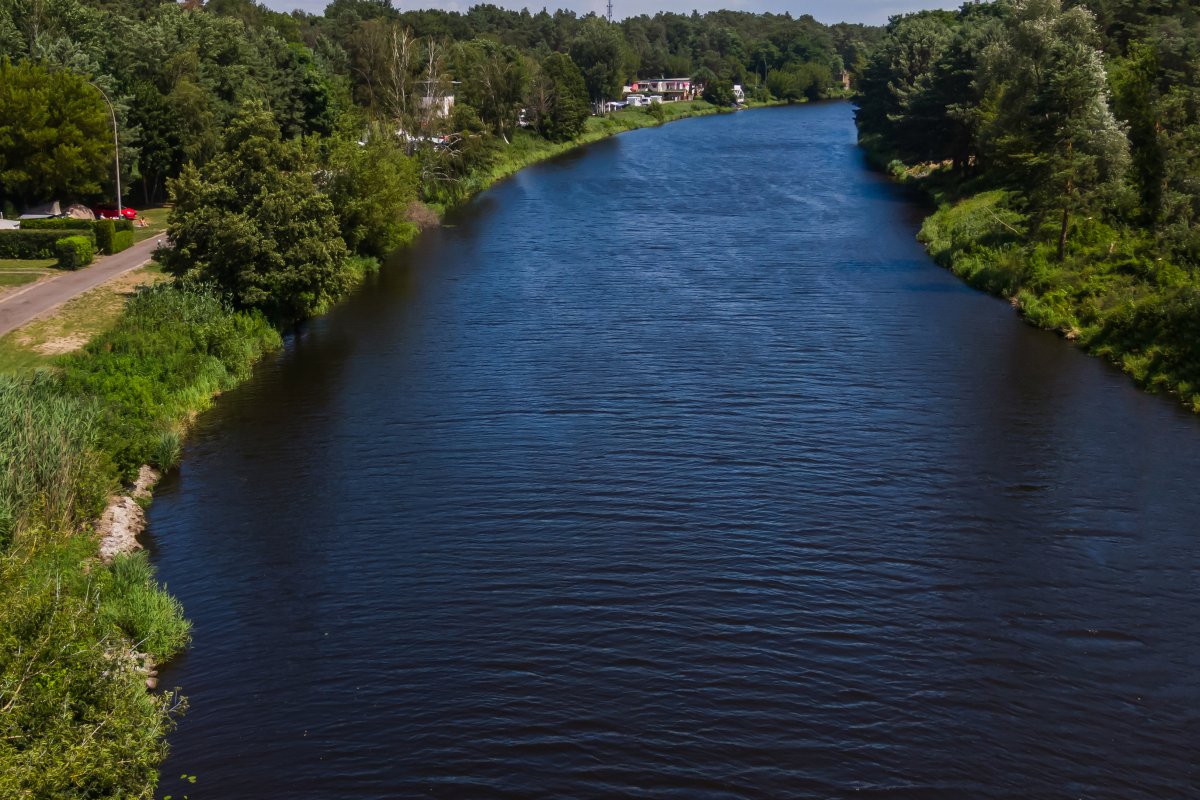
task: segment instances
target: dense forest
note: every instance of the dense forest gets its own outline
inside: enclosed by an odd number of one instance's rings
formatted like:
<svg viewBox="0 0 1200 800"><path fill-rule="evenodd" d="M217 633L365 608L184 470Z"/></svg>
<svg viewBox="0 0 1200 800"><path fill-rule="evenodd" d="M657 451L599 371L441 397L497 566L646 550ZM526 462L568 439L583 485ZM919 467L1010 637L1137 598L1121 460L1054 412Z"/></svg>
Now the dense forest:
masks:
<svg viewBox="0 0 1200 800"><path fill-rule="evenodd" d="M320 15L275 12L248 0L174 3L151 0L12 0L0 6L0 206L7 216L41 202L112 199L115 187L111 125L119 130L120 173L126 199L140 205L172 201L171 246L159 260L185 282L218 286L238 309L258 309L280 324L318 312L353 284L373 260L408 240L446 208L559 144L734 104L733 85L744 85L748 101L798 102L843 92L843 70L860 67L881 30L855 25L823 26L811 18L729 12L640 16L615 24L594 15L507 10L479 5L466 12L399 11L385 0L336 0ZM607 118L593 116L637 77L689 77L703 92L692 102L655 102L637 111Z"/></svg>
<svg viewBox="0 0 1200 800"><path fill-rule="evenodd" d="M621 86L636 77L689 77L709 86L722 82L743 84L758 97L815 98L831 89L840 70L862 64L877 30L855 25L822 26L810 17L732 12L642 15L611 25L601 18L562 11L518 12L481 4L464 13L424 10L400 12L382 0L334 0L321 15L276 12L247 0L173 3L154 0L10 0L0 6L0 58L9 60L0 129L1 200L10 206L66 196L99 196L111 180L99 131L108 124L106 108L92 88L62 78L47 82L47 72L65 71L102 89L116 108L121 137L123 178L140 204L164 200L167 182L190 163L202 167L221 151L223 128L247 102L257 101L273 115L283 137L361 137L371 123L389 122L388 130L425 135L489 133L508 141L524 109L532 130L553 138L568 138L583 129L579 106L620 97ZM466 152L453 164L424 165L423 175L457 176L484 152ZM83 147L76 163L52 167L28 156ZM450 93L457 97L453 115L435 114L436 101ZM75 133L48 130L69 113ZM24 112L28 121L15 127L16 110ZM442 162L454 161L439 147Z"/></svg>
<svg viewBox="0 0 1200 800"><path fill-rule="evenodd" d="M940 208L925 224L922 236L936 258L979 287L1010 297L1031 322L1060 332L1120 364L1146 386L1177 391L1188 404L1200 409L1200 8L1188 0L1003 0L965 5L958 12L925 12L893 18L862 76L859 121L862 142L882 167L934 196Z"/></svg>
<svg viewBox="0 0 1200 800"><path fill-rule="evenodd" d="M738 13L640 16L615 24L595 16L475 7L466 12L400 11L380 0L335 0L322 15L279 13L245 0L5 0L0 3L0 209L7 215L47 201L91 203L115 196L113 123L118 131L123 198L141 207L169 201L168 243L156 256L170 279L136 293L116 321L82 348L31 374L0 375L0 797L107 798L152 797L168 731L186 704L176 691L146 691L155 666L187 646L190 631L179 604L158 583L144 553L98 560L96 519L146 465L165 471L177 464L189 420L217 394L238 384L294 321L322 311L445 209L525 164L614 132L728 108L740 83L749 102L798 102L842 93L841 72L861 70L882 30L853 25L822 26L809 17ZM705 88L701 98L597 114L633 77L688 77ZM105 229L75 220L41 220L37 230L4 231L8 243L76 240L73 253Z"/></svg>

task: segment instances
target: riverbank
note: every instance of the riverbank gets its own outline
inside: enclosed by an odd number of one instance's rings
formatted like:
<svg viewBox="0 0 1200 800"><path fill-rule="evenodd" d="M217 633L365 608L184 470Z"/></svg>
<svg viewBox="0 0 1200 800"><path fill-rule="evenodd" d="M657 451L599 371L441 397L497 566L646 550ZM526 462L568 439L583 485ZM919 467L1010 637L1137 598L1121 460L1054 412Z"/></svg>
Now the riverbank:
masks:
<svg viewBox="0 0 1200 800"><path fill-rule="evenodd" d="M23 796L39 786L54 797L152 796L167 734L183 705L177 691L147 695L145 655L159 665L186 646L189 634L180 606L157 582L144 554L127 552L136 545L138 506L149 503L149 492L125 490L150 465L161 471L176 467L190 421L218 395L248 378L256 361L280 345L280 334L257 312L235 311L213 294L161 281L132 295L124 309L100 330L88 329L91 339L82 350L66 355L24 354L20 338L7 342L6 363L19 374L0 383L0 546L4 584L0 591L0 682L4 689L0 739L0 796ZM591 120L583 136L566 143L534 142L519 136L496 165L471 180L470 197L526 166L625 131L723 111L704 102L674 108L661 121L645 113L627 112ZM110 560L99 558L99 538L120 516L119 545ZM69 663L44 643L75 647L79 655ZM49 725L46 709L71 709ZM53 316L39 324L53 327Z"/></svg>
<svg viewBox="0 0 1200 800"><path fill-rule="evenodd" d="M147 694L151 663L164 663L188 644L190 633L179 603L160 586L144 553L134 552L141 503L148 502L148 493L121 489L135 480L144 490L148 480L143 463L169 468L178 462L180 441L190 418L221 392L244 380L262 354L279 345L279 335L260 314L235 311L210 294L162 283L135 294L111 328L100 333L80 352L58 358L54 369L0 377L0 707L0 796L107 797L152 797L168 731L183 705L177 691Z"/></svg>
<svg viewBox="0 0 1200 800"><path fill-rule="evenodd" d="M1146 232L1115 226L1093 216L1074 221L1064 259L1057 257L1058 220L1036 219L1022 210L1021 198L1011 193L962 180L947 164L907 164L893 156L878 137L859 138L869 163L918 195L932 207L917 236L935 260L973 287L1007 299L1029 324L1055 333L1119 367L1149 392L1173 394L1189 409L1200 414L1200 281L1187 270L1162 258L1156 242Z"/></svg>

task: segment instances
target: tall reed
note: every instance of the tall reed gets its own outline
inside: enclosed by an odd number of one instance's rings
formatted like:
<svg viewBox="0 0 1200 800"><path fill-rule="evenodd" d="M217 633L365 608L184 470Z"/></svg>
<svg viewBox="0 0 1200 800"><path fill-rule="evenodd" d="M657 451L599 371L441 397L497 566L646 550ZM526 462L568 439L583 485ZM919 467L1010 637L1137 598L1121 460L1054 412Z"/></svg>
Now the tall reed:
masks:
<svg viewBox="0 0 1200 800"><path fill-rule="evenodd" d="M111 469L98 447L100 437L99 412L95 401L64 395L50 375L40 374L29 379L0 375L0 549L6 548L16 539L33 530L73 530L84 520L98 513L109 490Z"/></svg>

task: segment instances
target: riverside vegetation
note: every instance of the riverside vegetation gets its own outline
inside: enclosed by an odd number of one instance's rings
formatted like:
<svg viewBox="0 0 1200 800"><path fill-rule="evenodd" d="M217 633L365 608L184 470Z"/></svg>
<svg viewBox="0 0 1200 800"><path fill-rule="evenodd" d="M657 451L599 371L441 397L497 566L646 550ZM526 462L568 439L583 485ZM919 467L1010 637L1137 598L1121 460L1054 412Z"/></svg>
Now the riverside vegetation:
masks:
<svg viewBox="0 0 1200 800"><path fill-rule="evenodd" d="M979 288L1008 297L1030 322L1079 341L1089 351L1111 359L1147 388L1176 392L1185 404L1200 412L1200 84L1200 9L1182 0L1147 3L1130 0L1001 0L964 6L959 12L923 12L893 19L861 80L860 138L875 161L898 178L926 192L939 206L919 233L934 258Z"/></svg>
<svg viewBox="0 0 1200 800"><path fill-rule="evenodd" d="M190 631L178 603L156 581L144 554L118 555L110 565L97 560L94 522L109 499L147 463L166 470L177 462L188 421L217 394L238 384L294 321L322 312L446 209L522 166L623 130L724 110L734 81L747 85L752 102L796 102L837 93L834 74L862 63L879 30L854 25L824 26L807 17L731 13L639 16L617 24L568 12L529 14L480 5L465 13L396 10L381 0L334 0L322 15L277 13L245 0L162 2L155 0L16 0L0 5L0 203L6 211L49 199L96 199L108 193L111 133L100 89L112 99L119 124L122 181L142 203L171 199L168 246L157 257L172 280L137 292L113 326L48 369L0 377L0 796L40 798L152 797L167 733L185 702L176 692L147 693L142 656L162 662L187 645ZM596 117L590 109L636 75L692 75L712 88L705 99ZM436 113L453 86L457 100L450 114Z"/></svg>

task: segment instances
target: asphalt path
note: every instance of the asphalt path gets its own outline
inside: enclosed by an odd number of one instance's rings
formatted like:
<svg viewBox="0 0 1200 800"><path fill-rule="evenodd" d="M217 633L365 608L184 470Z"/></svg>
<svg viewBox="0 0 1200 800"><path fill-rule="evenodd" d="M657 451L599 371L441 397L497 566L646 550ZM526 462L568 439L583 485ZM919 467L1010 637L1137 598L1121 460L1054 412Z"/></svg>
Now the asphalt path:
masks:
<svg viewBox="0 0 1200 800"><path fill-rule="evenodd" d="M144 265L151 260L155 248L166 238L161 234L138 243L118 254L102 257L85 269L62 273L19 290L0 299L0 337L53 310L77 296L106 282Z"/></svg>

